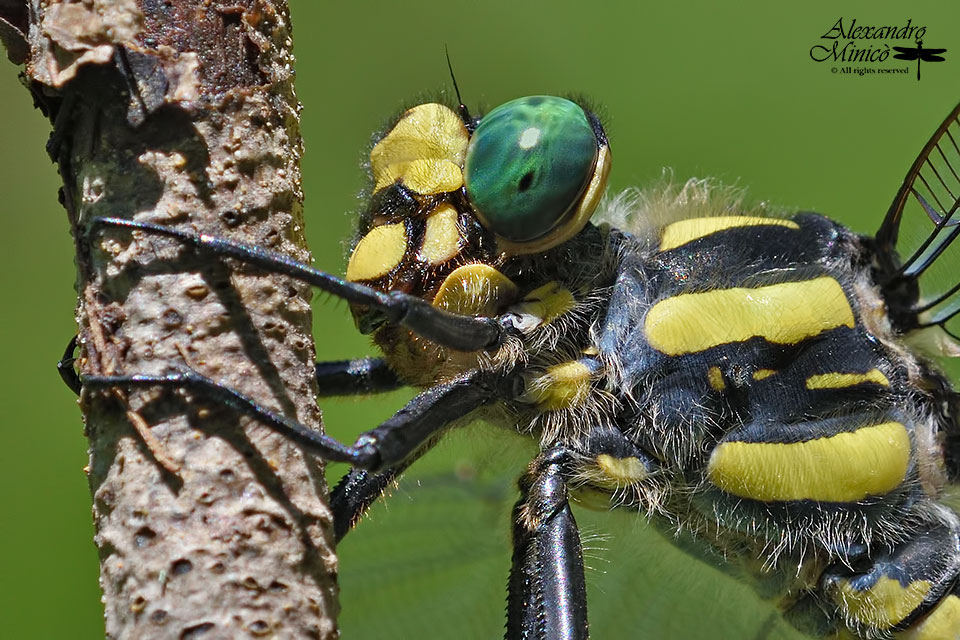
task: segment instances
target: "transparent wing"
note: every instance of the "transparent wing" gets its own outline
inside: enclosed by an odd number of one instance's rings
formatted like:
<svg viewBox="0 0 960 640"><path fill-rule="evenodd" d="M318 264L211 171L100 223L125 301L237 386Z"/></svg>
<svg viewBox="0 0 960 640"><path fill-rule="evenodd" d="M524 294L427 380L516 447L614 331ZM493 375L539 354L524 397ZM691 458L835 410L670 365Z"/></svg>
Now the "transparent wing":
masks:
<svg viewBox="0 0 960 640"><path fill-rule="evenodd" d="M954 242L960 234L960 153L960 105L957 105L939 126L913 163L889 209L876 238L881 259L890 260L881 269L888 274L882 285L886 292L894 291L909 292L904 302L910 304L909 308L891 310L905 329L939 325L956 339L960 334L960 244ZM895 301L904 298L894 295L887 298Z"/></svg>

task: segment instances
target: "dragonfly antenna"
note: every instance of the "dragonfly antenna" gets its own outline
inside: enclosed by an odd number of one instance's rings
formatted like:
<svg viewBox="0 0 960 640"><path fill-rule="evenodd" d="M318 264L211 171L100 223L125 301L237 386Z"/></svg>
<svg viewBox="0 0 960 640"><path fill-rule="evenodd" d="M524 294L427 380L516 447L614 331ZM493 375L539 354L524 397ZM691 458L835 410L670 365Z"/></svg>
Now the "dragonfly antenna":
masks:
<svg viewBox="0 0 960 640"><path fill-rule="evenodd" d="M452 66L448 47L445 43L444 47L447 65L459 105L459 111L461 117L468 129L472 131L473 127L473 121L468 109L464 103L461 97L455 75Z"/></svg>

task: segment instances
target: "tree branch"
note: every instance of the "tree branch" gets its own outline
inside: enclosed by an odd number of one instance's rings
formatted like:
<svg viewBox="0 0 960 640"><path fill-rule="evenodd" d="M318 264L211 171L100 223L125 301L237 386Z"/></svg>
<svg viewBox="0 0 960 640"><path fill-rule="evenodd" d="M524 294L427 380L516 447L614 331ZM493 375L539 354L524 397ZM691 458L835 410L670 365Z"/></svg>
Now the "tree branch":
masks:
<svg viewBox="0 0 960 640"><path fill-rule="evenodd" d="M241 265L210 261L168 241L118 231L87 238L87 223L95 216L129 217L256 244L308 261L301 213L299 107L294 93L289 15L284 0L95 0L91 2L0 0L0 33L12 61L26 64L26 83L55 126L47 147L63 178L62 196L77 248L81 374L161 374L193 368L317 429L309 287ZM205 630L216 636L336 637L336 569L322 467L283 439L216 404L180 393L115 389L103 394L86 394L81 402L90 443L89 475L109 637L186 637Z"/></svg>

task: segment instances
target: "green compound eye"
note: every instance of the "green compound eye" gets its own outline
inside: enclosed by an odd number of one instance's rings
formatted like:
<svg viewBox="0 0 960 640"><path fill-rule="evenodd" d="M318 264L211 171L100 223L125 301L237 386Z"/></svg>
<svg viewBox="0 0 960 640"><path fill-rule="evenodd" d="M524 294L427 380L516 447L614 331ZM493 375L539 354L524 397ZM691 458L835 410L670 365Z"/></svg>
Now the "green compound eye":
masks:
<svg viewBox="0 0 960 640"><path fill-rule="evenodd" d="M515 242L525 242L541 237L559 224L576 204L593 174L598 154L598 140L582 108L569 100L550 96L531 96L507 102L483 117L472 137L466 155L464 179L468 196L486 226L505 239Z"/></svg>

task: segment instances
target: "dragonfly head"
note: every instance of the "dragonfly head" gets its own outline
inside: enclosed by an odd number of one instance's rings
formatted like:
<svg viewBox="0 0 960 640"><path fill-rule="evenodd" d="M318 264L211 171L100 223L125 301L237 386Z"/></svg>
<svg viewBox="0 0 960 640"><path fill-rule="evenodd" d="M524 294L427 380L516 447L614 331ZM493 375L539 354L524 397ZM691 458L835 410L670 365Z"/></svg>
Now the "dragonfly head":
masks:
<svg viewBox="0 0 960 640"><path fill-rule="evenodd" d="M405 111L378 141L370 152L370 167L374 184L368 210L362 217L347 269L346 278L385 290L402 290L462 314L489 315L498 313L516 294L508 266L525 255L541 254L570 240L583 230L605 191L611 156L606 136L597 116L574 101L552 96L532 96L509 101L469 124L454 110L438 103L421 104ZM362 310L353 310L361 330L374 331L379 325Z"/></svg>

